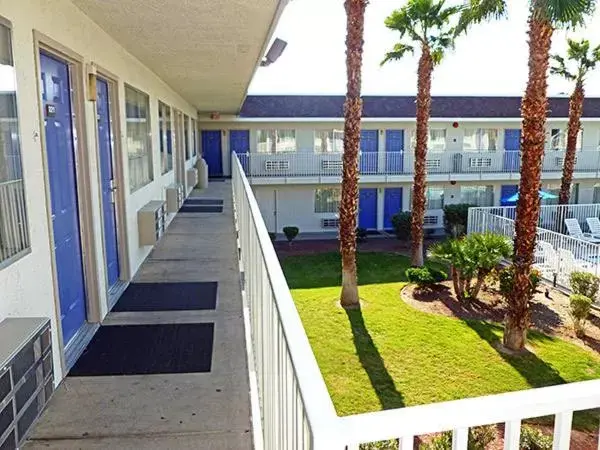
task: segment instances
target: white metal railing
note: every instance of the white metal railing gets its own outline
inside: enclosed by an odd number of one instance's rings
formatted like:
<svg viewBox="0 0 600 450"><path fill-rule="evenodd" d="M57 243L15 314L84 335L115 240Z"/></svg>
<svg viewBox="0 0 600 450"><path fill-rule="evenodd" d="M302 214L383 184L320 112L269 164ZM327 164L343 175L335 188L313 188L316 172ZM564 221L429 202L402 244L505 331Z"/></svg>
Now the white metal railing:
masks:
<svg viewBox="0 0 600 450"><path fill-rule="evenodd" d="M544 206L540 215L540 219L536 237L536 247L534 265L542 274L544 278L564 289L570 290L570 274L574 271L585 271L600 275L600 246L596 243L566 235L554 230L561 230L565 219L571 216L574 211L576 215L591 217L599 217L591 214L600 212L599 205L566 205L564 206ZM468 228L468 233L477 233L490 232L503 235L511 239L514 238L516 207L481 207L469 209Z"/></svg>
<svg viewBox="0 0 600 450"><path fill-rule="evenodd" d="M325 153L315 153L313 150L300 150L293 152L271 153L239 153L238 156L248 177L316 177L341 176L341 162L342 154L337 152ZM520 152L502 151L447 151L439 152L429 151L427 157L427 170L429 175L466 174L479 175L499 173L519 174L520 169ZM414 153L407 151L399 152L360 153L360 170L363 175L412 175L414 171ZM578 153L575 171L579 173L600 174L600 151L595 150L583 150ZM545 155L543 166L544 172L562 172L565 151L549 151Z"/></svg>
<svg viewBox="0 0 600 450"><path fill-rule="evenodd" d="M22 179L19 179L0 183L0 264L14 257L29 248L30 242L26 210L24 184Z"/></svg>
<svg viewBox="0 0 600 450"><path fill-rule="evenodd" d="M446 431L453 432L453 450L467 450L469 427L491 424L505 424L505 450L518 450L522 420L554 414L554 449L565 450L569 448L573 412L600 407L600 380L596 380L460 400L408 407L342 417L337 416L271 242L257 203L239 160L234 154L232 161L232 184L241 263L244 273L244 289L250 312L250 334L259 394L261 430L254 430L262 436L262 447L266 450L306 449L311 450L356 450L363 444L392 439L400 439L399 449L412 450L415 436Z"/></svg>

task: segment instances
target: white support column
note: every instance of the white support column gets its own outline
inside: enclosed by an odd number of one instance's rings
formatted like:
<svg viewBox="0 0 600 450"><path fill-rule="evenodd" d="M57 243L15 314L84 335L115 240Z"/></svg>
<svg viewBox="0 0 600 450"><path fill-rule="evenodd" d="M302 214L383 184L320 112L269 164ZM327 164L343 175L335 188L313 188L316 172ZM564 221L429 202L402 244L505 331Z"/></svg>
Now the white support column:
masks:
<svg viewBox="0 0 600 450"><path fill-rule="evenodd" d="M231 160L229 148L230 148L229 142L230 136L230 129L223 129L221 132L221 147L222 155L223 173L225 176L229 176L232 174L231 167Z"/></svg>
<svg viewBox="0 0 600 450"><path fill-rule="evenodd" d="M385 191L384 187L378 187L377 190L377 230L384 230L384 218L385 196Z"/></svg>
<svg viewBox="0 0 600 450"><path fill-rule="evenodd" d="M378 172L382 174L386 173L386 137L384 129L379 129L378 132Z"/></svg>
<svg viewBox="0 0 600 450"><path fill-rule="evenodd" d="M410 211L412 207L411 202L411 196L412 184L407 184L402 186L403 189L402 194L402 210L405 211Z"/></svg>

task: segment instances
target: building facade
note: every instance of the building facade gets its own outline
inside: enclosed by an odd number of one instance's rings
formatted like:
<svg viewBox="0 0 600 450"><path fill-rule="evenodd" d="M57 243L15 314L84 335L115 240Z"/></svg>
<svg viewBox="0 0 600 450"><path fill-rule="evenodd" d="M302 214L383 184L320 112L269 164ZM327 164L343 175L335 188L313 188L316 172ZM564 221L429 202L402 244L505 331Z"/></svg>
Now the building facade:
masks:
<svg viewBox="0 0 600 450"><path fill-rule="evenodd" d="M343 96L248 96L239 116L214 120L200 119L202 151L212 176L228 175L230 171L230 153L236 152L251 182L268 229L279 234L286 225L298 226L302 232L336 231L340 191L343 143ZM428 179L425 225L428 229L442 230L444 205L463 203L486 206L511 204L506 200L516 193L520 175L520 97L434 97L432 106L427 163ZM399 211L410 209L414 162L415 107L413 97L365 97L361 140L359 226L368 230L392 230L391 217ZM577 159L571 198L573 203L591 203L600 201L600 99L586 99L582 129L579 136ZM547 127L547 148L543 165L542 190L558 194L565 152L568 115L568 98L551 98ZM543 200L548 204L556 200Z"/></svg>

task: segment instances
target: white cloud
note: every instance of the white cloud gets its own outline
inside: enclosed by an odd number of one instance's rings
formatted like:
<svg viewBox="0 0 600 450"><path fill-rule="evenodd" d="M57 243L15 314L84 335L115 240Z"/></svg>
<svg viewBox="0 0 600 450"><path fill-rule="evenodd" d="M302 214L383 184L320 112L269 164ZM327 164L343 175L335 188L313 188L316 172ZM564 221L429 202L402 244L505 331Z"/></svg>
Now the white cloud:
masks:
<svg viewBox="0 0 600 450"><path fill-rule="evenodd" d="M250 94L345 94L345 14L342 0L293 0L286 8L275 35L287 41L288 45L282 57L271 66L259 69L250 87ZM459 39L455 50L449 53L441 65L435 70L432 88L433 93L439 95L522 95L527 77L527 2L522 0L509 0L509 19L474 26L468 35ZM416 68L417 56L379 66L385 52L396 42L397 35L382 24L391 11L403 5L406 1L372 0L367 8L363 70L363 94L390 95L414 94L416 90ZM587 37L594 44L600 44L600 8L584 29L567 34L571 37ZM587 95L600 96L600 68L587 80ZM549 95L570 91L570 84L551 75ZM558 31L554 35L552 52L563 52L566 46L566 32Z"/></svg>

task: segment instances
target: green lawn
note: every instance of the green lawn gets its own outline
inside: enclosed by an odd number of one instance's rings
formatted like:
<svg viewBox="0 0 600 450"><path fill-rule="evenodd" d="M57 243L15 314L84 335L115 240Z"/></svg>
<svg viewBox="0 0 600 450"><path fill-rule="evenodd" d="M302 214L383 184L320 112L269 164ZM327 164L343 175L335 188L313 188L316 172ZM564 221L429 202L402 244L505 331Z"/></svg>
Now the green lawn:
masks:
<svg viewBox="0 0 600 450"><path fill-rule="evenodd" d="M286 257L282 265L305 328L338 413L344 415L551 385L600 378L600 356L570 343L536 332L529 333L529 341L535 352L522 356L508 356L497 351L492 345L502 338L502 326L488 322L460 320L417 311L400 300L400 292L405 283L404 271L410 264L408 258L396 254L364 253L358 256L360 295L365 304L361 310L346 311L338 306L341 276L339 256L336 252L323 254ZM598 418L589 413L575 417L578 427L597 428Z"/></svg>

